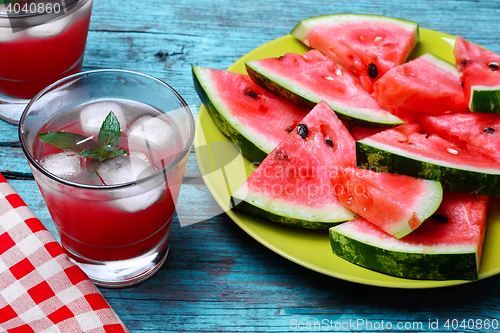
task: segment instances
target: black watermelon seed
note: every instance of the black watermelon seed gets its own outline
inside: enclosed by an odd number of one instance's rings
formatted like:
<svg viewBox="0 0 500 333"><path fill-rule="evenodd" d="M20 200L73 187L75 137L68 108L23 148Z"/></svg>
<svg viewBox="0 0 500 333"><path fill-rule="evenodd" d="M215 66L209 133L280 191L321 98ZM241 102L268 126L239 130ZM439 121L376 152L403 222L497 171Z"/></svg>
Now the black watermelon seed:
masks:
<svg viewBox="0 0 500 333"><path fill-rule="evenodd" d="M327 138L325 138L325 143L331 147L333 147L333 141L332 143L331 139Z"/></svg>
<svg viewBox="0 0 500 333"><path fill-rule="evenodd" d="M378 70L376 65L372 63L371 62L368 66L368 73L371 78L375 79L378 75Z"/></svg>
<svg viewBox="0 0 500 333"><path fill-rule="evenodd" d="M289 133L293 131L293 127L291 126L290 126L286 128L286 131Z"/></svg>
<svg viewBox="0 0 500 333"><path fill-rule="evenodd" d="M464 87L464 82L463 83L462 81L461 86Z"/></svg>
<svg viewBox="0 0 500 333"><path fill-rule="evenodd" d="M245 90L245 94L250 97L253 98L257 98L258 96L258 94L253 91L248 89L249 90Z"/></svg>
<svg viewBox="0 0 500 333"><path fill-rule="evenodd" d="M443 215L436 214L432 215L432 218L438 222L443 223L445 223L449 221L448 217L447 217Z"/></svg>
<svg viewBox="0 0 500 333"><path fill-rule="evenodd" d="M495 129L490 127L486 128L485 127L483 131L487 134L490 135L493 135L495 133Z"/></svg>
<svg viewBox="0 0 500 333"><path fill-rule="evenodd" d="M469 62L466 60L462 60L461 63L461 65L465 67Z"/></svg>
<svg viewBox="0 0 500 333"><path fill-rule="evenodd" d="M276 155L279 161L280 160L284 160L288 159L288 155L284 152L282 151L278 151L276 154Z"/></svg>
<svg viewBox="0 0 500 333"><path fill-rule="evenodd" d="M489 63L488 67L493 70L495 70L493 71L499 70L499 64L496 62L492 62L490 63Z"/></svg>
<svg viewBox="0 0 500 333"><path fill-rule="evenodd" d="M302 123L297 126L297 131L300 136L302 139L306 139L308 136L308 129L306 125Z"/></svg>

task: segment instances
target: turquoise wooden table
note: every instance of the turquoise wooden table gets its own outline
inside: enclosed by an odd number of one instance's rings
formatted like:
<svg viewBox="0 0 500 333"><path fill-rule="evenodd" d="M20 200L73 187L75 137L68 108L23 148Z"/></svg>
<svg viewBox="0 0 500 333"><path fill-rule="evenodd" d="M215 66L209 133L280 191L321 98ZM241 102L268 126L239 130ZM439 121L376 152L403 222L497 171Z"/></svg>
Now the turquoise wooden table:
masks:
<svg viewBox="0 0 500 333"><path fill-rule="evenodd" d="M392 331L424 332L447 332L454 330L443 326L448 319L481 321L500 319L500 276L453 287L417 290L395 289L363 285L319 274L289 261L267 249L244 232L220 210L202 181L193 149L185 177L186 182L179 204L185 214L196 223L182 228L175 219L171 236L171 251L166 263L153 278L137 286L121 290L101 289L104 296L132 332L284 332L307 331L387 331L387 323L391 323ZM225 69L248 52L289 32L302 19L323 14L348 12L378 14L416 21L423 27L463 37L500 53L500 3L496 0L444 0L440 1L390 0L337 0L303 1L265 0L244 1L230 0L153 0L145 1L95 0L85 56L84 69L119 68L145 72L169 83L192 105L196 116L201 103L194 89L191 74L191 64L214 68ZM0 127L0 170L47 227L56 235L55 229L19 147L16 126L1 122ZM499 331L475 325L468 329L458 328L454 331Z"/></svg>

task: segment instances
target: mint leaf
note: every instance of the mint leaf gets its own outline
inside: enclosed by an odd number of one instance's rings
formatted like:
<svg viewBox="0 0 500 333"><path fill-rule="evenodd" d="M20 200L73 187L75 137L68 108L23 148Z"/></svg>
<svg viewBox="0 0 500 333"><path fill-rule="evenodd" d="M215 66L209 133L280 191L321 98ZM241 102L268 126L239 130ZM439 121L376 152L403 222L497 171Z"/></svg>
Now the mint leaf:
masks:
<svg viewBox="0 0 500 333"><path fill-rule="evenodd" d="M97 147L97 143L90 138L79 134L68 132L46 132L44 133L39 133L38 136L39 138L56 147L64 150L68 150L76 152L80 152L93 147Z"/></svg>
<svg viewBox="0 0 500 333"><path fill-rule="evenodd" d="M90 148L79 153L80 156L86 157L92 159L97 159L101 162L108 158L108 152L105 151L99 148Z"/></svg>
<svg viewBox="0 0 500 333"><path fill-rule="evenodd" d="M108 155L108 158L112 158L128 154L128 152L122 149L114 148L116 149L111 150Z"/></svg>
<svg viewBox="0 0 500 333"><path fill-rule="evenodd" d="M118 148L121 137L120 125L118 120L114 113L110 111L101 127L98 135L97 142L90 137L70 132L51 132L39 133L38 137L50 144L64 150L69 150L78 152L80 156L86 157L101 162L109 158L117 157L128 153L127 151ZM98 167L97 163L94 167Z"/></svg>
<svg viewBox="0 0 500 333"><path fill-rule="evenodd" d="M110 112L104 121L100 129L98 137L98 143L100 148L103 148L108 145L112 147L117 147L120 142L121 134L120 125L118 120L114 113L111 110Z"/></svg>

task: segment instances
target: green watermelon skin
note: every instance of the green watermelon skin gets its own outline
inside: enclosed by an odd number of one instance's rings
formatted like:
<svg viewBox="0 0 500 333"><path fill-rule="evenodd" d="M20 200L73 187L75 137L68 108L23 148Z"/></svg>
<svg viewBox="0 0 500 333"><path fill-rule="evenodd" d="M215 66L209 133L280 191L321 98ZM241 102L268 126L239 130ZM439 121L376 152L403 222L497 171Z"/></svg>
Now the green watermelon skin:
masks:
<svg viewBox="0 0 500 333"><path fill-rule="evenodd" d="M477 280L478 276L476 265L476 253L438 255L419 253L405 253L397 252L371 246L365 243L338 233L332 227L329 232L332 250L334 254L352 263L384 273L405 278L431 280Z"/></svg>
<svg viewBox="0 0 500 333"><path fill-rule="evenodd" d="M383 149L375 148L369 141L363 140L356 142L356 153L358 165L368 169L375 169L379 171L405 175L431 180L435 180L440 182L444 190L490 196L500 196L500 173L479 172L465 169L437 164L439 162L431 163L420 160L416 158L412 158Z"/></svg>
<svg viewBox="0 0 500 333"><path fill-rule="evenodd" d="M286 226L300 228L317 230L330 228L344 222L345 221L324 222L326 221L311 221L311 220L295 218L276 214L269 210L264 209L250 203L246 201L233 196L232 199L236 208L240 211L244 212L248 214L274 223ZM350 220L347 217L346 220Z"/></svg>
<svg viewBox="0 0 500 333"><path fill-rule="evenodd" d="M493 87L478 86L472 87L470 105L471 111L476 112L484 112L491 113L500 114L500 85Z"/></svg>
<svg viewBox="0 0 500 333"><path fill-rule="evenodd" d="M442 204L433 216L425 222L414 232L399 240L395 239L361 217L338 226L330 228L330 241L333 252L338 256L351 262L383 273L406 278L434 280L477 280L482 254L482 250L487 223L488 197L452 192L445 192Z"/></svg>
<svg viewBox="0 0 500 333"><path fill-rule="evenodd" d="M301 56L290 52L279 58L271 58L247 62L246 67L248 74L255 83L264 88L289 100L310 108L321 101L328 103L340 119L354 125L375 128L384 128L396 126L404 123L401 119L382 108L369 93L365 91L353 74L340 67L332 60L314 49Z"/></svg>
<svg viewBox="0 0 500 333"><path fill-rule="evenodd" d="M245 75L196 66L192 66L192 72L195 89L212 119L221 132L230 138L240 149L243 155L253 162L261 162L288 133L283 130L281 134L276 131L267 134L273 138L264 137L263 133L256 133L248 126L232 115L229 107L223 105L224 101L218 101L218 104L213 102L220 97L215 95L217 94L215 84L210 77L212 75L223 75L230 76L234 82L233 86L226 88L241 98L247 97L239 94L240 85L250 88L254 91L258 92L259 96L263 95L269 104L263 106L281 108L287 115L287 120L291 121L291 125L297 125L300 120L306 115L309 109L293 105L288 101L283 99L268 92L256 85ZM275 125L274 130L278 127L280 119L275 117L269 118L265 121L271 122ZM263 104L255 103L255 107L257 108Z"/></svg>

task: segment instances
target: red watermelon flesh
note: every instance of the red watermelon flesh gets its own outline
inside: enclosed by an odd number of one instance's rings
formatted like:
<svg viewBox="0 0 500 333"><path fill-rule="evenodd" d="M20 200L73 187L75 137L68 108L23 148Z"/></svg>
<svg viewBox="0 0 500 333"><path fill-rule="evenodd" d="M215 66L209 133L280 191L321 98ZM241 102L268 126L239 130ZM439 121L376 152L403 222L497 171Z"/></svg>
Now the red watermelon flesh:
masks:
<svg viewBox="0 0 500 333"><path fill-rule="evenodd" d="M471 150L481 151L483 154L488 155L500 162L500 115L487 113L466 113L462 114L455 114L432 116L423 115L417 118L420 125L425 133L434 133L446 139L457 143Z"/></svg>
<svg viewBox="0 0 500 333"><path fill-rule="evenodd" d="M442 189L439 182L420 179L407 176L354 168L346 168L332 178L332 184L339 199L343 205L366 219L389 234L399 239L413 231L426 219L433 214L440 204L442 199Z"/></svg>
<svg viewBox="0 0 500 333"><path fill-rule="evenodd" d="M443 245L475 245L478 249L478 257L480 257L487 221L487 212L489 197L485 196L445 191L442 203L431 219L426 220L417 231L403 238L403 241L409 244L430 246L438 244Z"/></svg>
<svg viewBox="0 0 500 333"><path fill-rule="evenodd" d="M415 112L433 114L438 114L452 112L468 112L469 109L465 99L458 72L454 66L439 58L430 54L425 54L409 62L391 69L373 85L375 89L374 96L383 108L391 111L400 117L402 114L392 111L396 108L401 108Z"/></svg>
<svg viewBox="0 0 500 333"><path fill-rule="evenodd" d="M308 46L320 51L359 77L362 85L369 93L373 92L373 83L385 74L390 69L405 62L418 41L418 25L412 22L377 16L353 14L340 14L338 15L329 15L302 21L291 33ZM370 64L376 68L376 75L370 76Z"/></svg>
<svg viewBox="0 0 500 333"><path fill-rule="evenodd" d="M230 113L230 115L244 127L248 128L254 135L264 138L271 143L274 147L292 131L307 114L311 109L292 103L288 100L268 91L254 83L247 75L220 70L213 69L209 69L211 78L216 90Z"/></svg>
<svg viewBox="0 0 500 333"><path fill-rule="evenodd" d="M471 93L471 88L475 86L496 87L500 90L500 71L497 66L500 66L500 55L486 49L482 48L475 44L469 42L460 36L457 36L455 41L454 54L457 68L461 74L461 78L464 85L464 92L467 103L470 105Z"/></svg>
<svg viewBox="0 0 500 333"><path fill-rule="evenodd" d="M500 165L498 161L485 151L478 149L470 149L459 143L448 140L436 134L429 134L422 131L421 126L415 123L408 123L394 128L378 131L358 127L353 129L352 135L356 141L368 138L373 142L392 147L397 151L401 152L405 155L411 156L415 159L420 160L426 159L427 160L440 161L451 166L477 168L483 170L492 170L496 172L500 169Z"/></svg>

